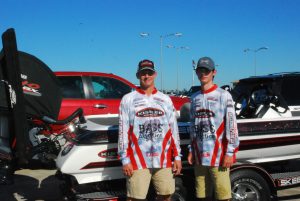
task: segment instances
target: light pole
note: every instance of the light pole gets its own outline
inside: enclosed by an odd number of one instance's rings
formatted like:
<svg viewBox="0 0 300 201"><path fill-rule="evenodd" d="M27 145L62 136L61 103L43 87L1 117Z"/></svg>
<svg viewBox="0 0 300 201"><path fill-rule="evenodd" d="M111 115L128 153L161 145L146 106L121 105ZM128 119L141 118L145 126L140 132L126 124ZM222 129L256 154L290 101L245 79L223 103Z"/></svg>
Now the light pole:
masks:
<svg viewBox="0 0 300 201"><path fill-rule="evenodd" d="M194 77L196 68L196 64L194 60L192 60L192 69L193 67L192 74L192 86L194 86Z"/></svg>
<svg viewBox="0 0 300 201"><path fill-rule="evenodd" d="M168 45L166 47L168 48L172 48L176 49L177 57L177 72L176 87L176 94L180 93L179 92L179 65L180 67L179 60L179 54L180 50L187 50L191 49L187 46L183 46L177 47L172 45Z"/></svg>
<svg viewBox="0 0 300 201"><path fill-rule="evenodd" d="M178 32L176 33L172 33L164 35L160 35L160 67L161 71L160 75L161 81L161 91L163 91L163 39L169 37L174 36L179 37L183 35L182 33ZM140 35L142 37L148 37L150 34L146 32L141 32Z"/></svg>
<svg viewBox="0 0 300 201"><path fill-rule="evenodd" d="M264 50L268 50L269 48L264 46L256 49L252 49L248 48L244 49L244 51L245 53L250 51L254 52L254 74L256 77L256 53L259 51Z"/></svg>

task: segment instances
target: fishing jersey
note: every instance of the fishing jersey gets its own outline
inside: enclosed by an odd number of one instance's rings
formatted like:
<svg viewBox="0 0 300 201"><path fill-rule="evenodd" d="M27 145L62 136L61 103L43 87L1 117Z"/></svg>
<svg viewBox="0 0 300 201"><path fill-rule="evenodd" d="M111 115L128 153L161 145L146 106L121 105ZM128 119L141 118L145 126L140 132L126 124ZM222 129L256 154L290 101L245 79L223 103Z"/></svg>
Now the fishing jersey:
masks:
<svg viewBox="0 0 300 201"><path fill-rule="evenodd" d="M191 100L191 133L190 133L192 149L194 153L196 164L200 164L204 166L213 166L217 167L222 165L224 155L233 156L235 162L235 154L238 150L239 143L237 125L234 106L233 105L233 101L230 93L214 85L214 86L205 91L199 91L192 95Z"/></svg>
<svg viewBox="0 0 300 201"><path fill-rule="evenodd" d="M173 156L177 160L181 160L180 153L180 142L176 117L175 109L171 100L170 97L160 92L155 89L152 94L148 97L142 90L138 89L137 90L125 95L122 99L119 110L119 131L118 152L123 165L130 163L132 164L134 170L138 169L153 168L164 168L172 166L172 160Z"/></svg>

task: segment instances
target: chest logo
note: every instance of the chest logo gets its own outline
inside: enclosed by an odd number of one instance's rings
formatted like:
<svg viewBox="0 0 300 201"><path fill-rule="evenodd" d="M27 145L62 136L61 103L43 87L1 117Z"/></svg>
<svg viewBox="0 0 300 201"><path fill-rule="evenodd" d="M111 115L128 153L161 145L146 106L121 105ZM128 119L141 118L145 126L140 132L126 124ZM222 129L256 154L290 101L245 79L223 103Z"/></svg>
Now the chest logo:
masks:
<svg viewBox="0 0 300 201"><path fill-rule="evenodd" d="M195 112L195 117L198 118L205 118L214 117L215 115L212 111L205 109L200 109Z"/></svg>
<svg viewBox="0 0 300 201"><path fill-rule="evenodd" d="M146 108L141 110L137 112L136 111L136 116L139 117L159 117L164 115L164 112L158 109L154 108Z"/></svg>

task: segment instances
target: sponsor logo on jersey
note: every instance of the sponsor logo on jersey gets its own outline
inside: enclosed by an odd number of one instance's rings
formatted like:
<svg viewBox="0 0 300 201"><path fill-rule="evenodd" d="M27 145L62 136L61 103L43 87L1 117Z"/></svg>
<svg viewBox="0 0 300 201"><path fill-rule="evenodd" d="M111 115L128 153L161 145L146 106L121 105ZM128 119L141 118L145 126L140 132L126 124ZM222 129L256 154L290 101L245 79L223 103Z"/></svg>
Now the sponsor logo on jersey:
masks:
<svg viewBox="0 0 300 201"><path fill-rule="evenodd" d="M207 140L216 140L215 129L214 125L213 125L209 122L201 122L201 124L195 125L194 128L195 137L199 139L200 141Z"/></svg>
<svg viewBox="0 0 300 201"><path fill-rule="evenodd" d="M160 155L160 154L157 149L153 146L152 145L150 151L146 152L146 156L149 157L155 157Z"/></svg>
<svg viewBox="0 0 300 201"><path fill-rule="evenodd" d="M195 118L207 118L214 117L215 115L212 111L205 109L200 109L196 111L195 114Z"/></svg>
<svg viewBox="0 0 300 201"><path fill-rule="evenodd" d="M217 102L219 100L216 98L212 97L208 97L207 100L210 101Z"/></svg>
<svg viewBox="0 0 300 201"><path fill-rule="evenodd" d="M235 122L234 119L234 114L232 112L228 112L228 119L230 131L230 143L233 143L231 144L235 143L235 141L237 137L237 132L238 134L236 126L234 123Z"/></svg>
<svg viewBox="0 0 300 201"><path fill-rule="evenodd" d="M162 99L157 97L154 97L154 100L161 102L166 102Z"/></svg>
<svg viewBox="0 0 300 201"><path fill-rule="evenodd" d="M206 157L204 158L210 157L210 153L208 152L203 152L202 155L202 157Z"/></svg>
<svg viewBox="0 0 300 201"><path fill-rule="evenodd" d="M163 127L163 123L162 125L158 119L153 119L155 120L148 120L143 123L144 124L139 124L139 140L143 140L150 141L148 140L155 141L159 140L158 141L162 139Z"/></svg>
<svg viewBox="0 0 300 201"><path fill-rule="evenodd" d="M146 108L141 110L137 112L136 111L136 116L139 117L159 117L164 115L164 112L158 109L154 108Z"/></svg>

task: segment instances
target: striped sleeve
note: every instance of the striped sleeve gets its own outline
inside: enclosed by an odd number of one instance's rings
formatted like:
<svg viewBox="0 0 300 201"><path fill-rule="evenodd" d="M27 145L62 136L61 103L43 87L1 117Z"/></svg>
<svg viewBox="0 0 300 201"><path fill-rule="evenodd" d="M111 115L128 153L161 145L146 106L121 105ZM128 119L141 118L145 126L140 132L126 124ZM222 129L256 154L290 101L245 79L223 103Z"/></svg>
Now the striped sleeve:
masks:
<svg viewBox="0 0 300 201"><path fill-rule="evenodd" d="M239 143L238 133L237 124L234 106L232 98L230 94L231 93L226 92L225 104L226 118L226 137L228 141L227 150L226 155L231 156L232 156L236 153L238 149Z"/></svg>
<svg viewBox="0 0 300 201"><path fill-rule="evenodd" d="M130 127L129 120L129 111L128 104L125 102L128 102L128 96L125 95L122 99L121 102L119 109L119 128L118 147L118 153L120 158L123 165L130 163L130 159L127 152L129 144L129 139L128 132Z"/></svg>

